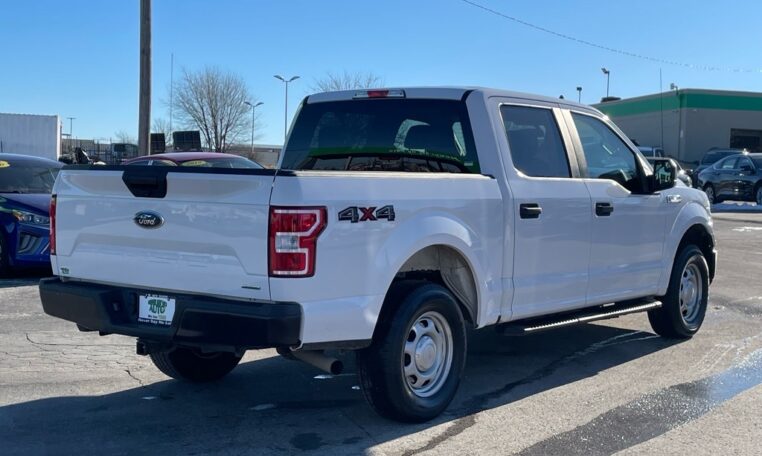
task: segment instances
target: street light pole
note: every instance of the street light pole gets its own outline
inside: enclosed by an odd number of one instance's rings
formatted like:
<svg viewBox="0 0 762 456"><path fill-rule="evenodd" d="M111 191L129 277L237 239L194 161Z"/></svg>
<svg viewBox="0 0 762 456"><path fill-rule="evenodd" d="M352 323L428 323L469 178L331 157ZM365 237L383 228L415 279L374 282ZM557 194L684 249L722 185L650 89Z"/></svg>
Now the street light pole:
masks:
<svg viewBox="0 0 762 456"><path fill-rule="evenodd" d="M248 101L244 101L244 104L250 106L252 111L251 130L251 150L252 158L253 160L254 148L254 138L255 118L255 108L265 103L261 102L257 102L255 105Z"/></svg>
<svg viewBox="0 0 762 456"><path fill-rule="evenodd" d="M295 80L300 78L300 76L294 76L289 79L287 79L279 75L274 75L275 78L285 83L285 103L284 126L284 147L288 130L288 87L289 83Z"/></svg>
<svg viewBox="0 0 762 456"><path fill-rule="evenodd" d="M582 88L583 90L582 86L577 86L576 89L578 93L578 102L581 103L581 98Z"/></svg>
<svg viewBox="0 0 762 456"><path fill-rule="evenodd" d="M71 141L73 138L72 134L73 128L73 120L77 119L74 117L67 117L67 118L70 122L70 127L69 136Z"/></svg>
<svg viewBox="0 0 762 456"><path fill-rule="evenodd" d="M606 91L606 95L607 99L609 97L610 77L610 70L606 69L608 68L603 67L602 69L601 67L602 72L606 75L607 80Z"/></svg>

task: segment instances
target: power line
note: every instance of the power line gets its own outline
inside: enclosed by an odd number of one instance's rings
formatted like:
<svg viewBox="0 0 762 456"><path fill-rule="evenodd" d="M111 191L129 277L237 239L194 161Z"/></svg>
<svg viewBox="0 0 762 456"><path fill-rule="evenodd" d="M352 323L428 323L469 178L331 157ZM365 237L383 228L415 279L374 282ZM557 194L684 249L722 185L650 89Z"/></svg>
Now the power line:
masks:
<svg viewBox="0 0 762 456"><path fill-rule="evenodd" d="M470 0L460 0L464 3L500 17L544 33L549 34L570 41L587 46L626 56L656 63L683 67L691 69L707 71L719 71L741 73L762 73L762 69L744 68L730 68L699 64L693 64L649 56L615 48L572 36L543 27L503 13Z"/></svg>

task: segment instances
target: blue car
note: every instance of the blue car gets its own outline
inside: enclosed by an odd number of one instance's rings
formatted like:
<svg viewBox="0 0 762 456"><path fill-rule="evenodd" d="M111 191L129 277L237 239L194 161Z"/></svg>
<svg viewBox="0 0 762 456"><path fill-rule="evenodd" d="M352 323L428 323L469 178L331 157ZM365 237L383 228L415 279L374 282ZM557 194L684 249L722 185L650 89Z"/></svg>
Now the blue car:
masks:
<svg viewBox="0 0 762 456"><path fill-rule="evenodd" d="M0 274L7 274L11 269L37 267L50 267L49 228L49 209L53 184L59 170L63 165L56 161L35 157L10 154L0 154L0 233Z"/></svg>

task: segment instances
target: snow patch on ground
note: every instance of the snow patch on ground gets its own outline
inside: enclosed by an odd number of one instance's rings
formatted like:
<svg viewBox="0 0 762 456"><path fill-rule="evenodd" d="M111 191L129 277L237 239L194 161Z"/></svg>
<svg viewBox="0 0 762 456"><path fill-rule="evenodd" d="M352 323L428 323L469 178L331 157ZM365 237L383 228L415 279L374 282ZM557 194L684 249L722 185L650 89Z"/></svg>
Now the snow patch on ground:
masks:
<svg viewBox="0 0 762 456"><path fill-rule="evenodd" d="M733 213L737 212L748 213L762 213L762 206L749 202L722 202L724 203L714 204L711 209L713 213L719 213L726 212Z"/></svg>

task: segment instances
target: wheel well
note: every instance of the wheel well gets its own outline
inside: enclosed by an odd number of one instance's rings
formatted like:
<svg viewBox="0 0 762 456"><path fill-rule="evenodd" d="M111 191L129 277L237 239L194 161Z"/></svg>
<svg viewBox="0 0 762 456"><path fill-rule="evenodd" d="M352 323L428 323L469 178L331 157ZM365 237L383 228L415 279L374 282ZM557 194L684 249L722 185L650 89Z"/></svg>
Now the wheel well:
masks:
<svg viewBox="0 0 762 456"><path fill-rule="evenodd" d="M715 269L715 257L713 253L714 247L713 237L709 233L703 225L697 224L690 227L683 236L677 249L676 256L681 251L684 246L691 244L697 245L702 252L707 262L709 268L710 280L714 279Z"/></svg>
<svg viewBox="0 0 762 456"><path fill-rule="evenodd" d="M424 248L416 253L406 261L396 274L390 286L379 317L379 321L385 321L384 317L396 309L397 299L389 299L396 295L403 294L412 286L423 281L436 283L445 287L453 294L462 310L465 320L473 326L476 325L478 313L478 292L474 275L465 257L455 249L444 245L436 245Z"/></svg>

